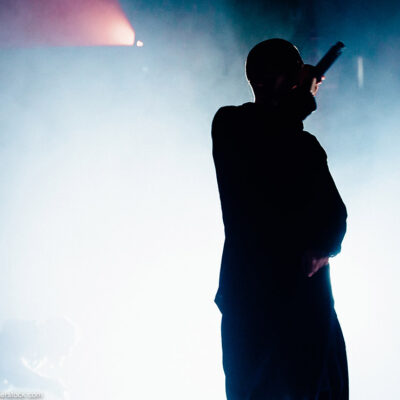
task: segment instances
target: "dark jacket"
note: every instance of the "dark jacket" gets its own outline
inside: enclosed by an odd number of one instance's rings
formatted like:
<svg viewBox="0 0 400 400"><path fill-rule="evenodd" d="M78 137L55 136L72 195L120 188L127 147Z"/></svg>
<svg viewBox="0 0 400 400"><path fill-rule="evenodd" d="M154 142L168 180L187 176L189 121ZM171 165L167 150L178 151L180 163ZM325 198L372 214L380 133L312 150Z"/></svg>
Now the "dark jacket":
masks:
<svg viewBox="0 0 400 400"><path fill-rule="evenodd" d="M212 122L213 152L225 230L225 242L222 260L219 288L215 300L221 311L236 310L244 306L260 304L277 295L288 301L301 288L313 281L317 282L318 278L307 278L302 262L305 253L310 250L321 256L333 256L340 252L342 240L346 230L346 208L337 190L327 165L327 155L315 137L304 130L302 120L316 108L314 97L309 93L293 91L292 95L278 106L269 106L252 103L246 103L240 106L230 106L219 109ZM322 271L315 275L330 273Z"/></svg>

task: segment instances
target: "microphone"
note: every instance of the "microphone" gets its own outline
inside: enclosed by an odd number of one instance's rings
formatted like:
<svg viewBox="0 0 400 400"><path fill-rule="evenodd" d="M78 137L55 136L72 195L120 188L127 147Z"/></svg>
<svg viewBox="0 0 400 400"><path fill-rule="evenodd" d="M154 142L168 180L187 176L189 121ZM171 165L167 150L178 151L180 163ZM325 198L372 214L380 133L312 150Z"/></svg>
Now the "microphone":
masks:
<svg viewBox="0 0 400 400"><path fill-rule="evenodd" d="M325 73L332 65L342 53L342 52L345 47L345 46L342 42L338 41L336 44L331 47L328 51L321 59L316 66L316 74L317 82L321 81L322 77Z"/></svg>

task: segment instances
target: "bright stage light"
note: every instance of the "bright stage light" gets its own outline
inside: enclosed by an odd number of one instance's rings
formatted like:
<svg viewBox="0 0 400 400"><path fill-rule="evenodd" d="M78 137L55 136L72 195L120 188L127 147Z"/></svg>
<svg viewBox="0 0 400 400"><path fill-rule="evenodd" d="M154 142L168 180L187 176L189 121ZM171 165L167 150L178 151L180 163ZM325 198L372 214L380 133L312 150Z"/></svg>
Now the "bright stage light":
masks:
<svg viewBox="0 0 400 400"><path fill-rule="evenodd" d="M0 4L0 46L16 46L20 47L43 46L133 46L135 39L134 31L117 0L70 0L66 2L62 0L22 0L17 3L12 0L3 0Z"/></svg>
<svg viewBox="0 0 400 400"><path fill-rule="evenodd" d="M109 45L133 46L135 39L135 35L133 29L127 20L121 19L123 20L116 20L112 25L111 23L107 33L108 38L110 42Z"/></svg>

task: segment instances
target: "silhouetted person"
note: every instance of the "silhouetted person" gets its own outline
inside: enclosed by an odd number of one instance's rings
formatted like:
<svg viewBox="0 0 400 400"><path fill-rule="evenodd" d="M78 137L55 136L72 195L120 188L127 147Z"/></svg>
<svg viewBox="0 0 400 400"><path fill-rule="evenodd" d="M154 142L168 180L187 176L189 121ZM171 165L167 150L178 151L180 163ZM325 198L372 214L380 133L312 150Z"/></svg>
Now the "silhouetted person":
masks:
<svg viewBox="0 0 400 400"><path fill-rule="evenodd" d="M335 311L330 282L329 258L339 253L346 228L346 210L328 169L326 153L313 135L304 131L302 122L316 107L314 96L318 88L312 66L305 66L296 48L290 43L281 39L272 39L260 43L250 51L246 64L246 74L255 95L255 102L221 108L215 115L212 126L213 151L225 229L225 241L222 259L219 288L215 300L222 313L222 331L223 363L226 379L226 392L228 400L348 400L348 377L345 344Z"/></svg>

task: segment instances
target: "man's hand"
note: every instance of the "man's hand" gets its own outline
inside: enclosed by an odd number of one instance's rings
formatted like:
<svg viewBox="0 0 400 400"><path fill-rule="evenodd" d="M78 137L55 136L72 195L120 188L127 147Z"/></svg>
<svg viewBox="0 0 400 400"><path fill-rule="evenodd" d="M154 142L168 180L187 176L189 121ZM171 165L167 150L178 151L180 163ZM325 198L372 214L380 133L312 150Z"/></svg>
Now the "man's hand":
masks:
<svg viewBox="0 0 400 400"><path fill-rule="evenodd" d="M302 69L300 73L299 79L299 83L296 87L302 88L307 91L309 91L315 96L318 90L319 86L324 78L324 76L321 81L317 82L315 68L313 65L305 64Z"/></svg>
<svg viewBox="0 0 400 400"><path fill-rule="evenodd" d="M311 251L307 251L303 257L303 265L306 273L309 278L311 277L323 267L329 264L329 257L322 257Z"/></svg>

